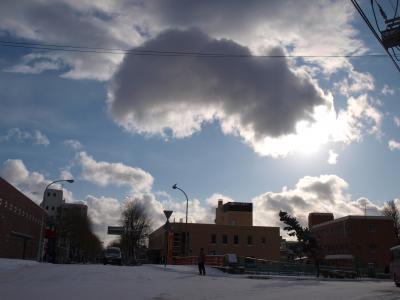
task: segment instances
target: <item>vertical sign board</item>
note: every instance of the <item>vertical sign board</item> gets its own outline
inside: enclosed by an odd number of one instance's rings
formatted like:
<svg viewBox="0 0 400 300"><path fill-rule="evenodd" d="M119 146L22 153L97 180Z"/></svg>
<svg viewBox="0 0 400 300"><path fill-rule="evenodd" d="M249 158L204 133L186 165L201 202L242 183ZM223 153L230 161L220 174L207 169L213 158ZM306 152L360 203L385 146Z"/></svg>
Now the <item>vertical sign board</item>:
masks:
<svg viewBox="0 0 400 300"><path fill-rule="evenodd" d="M108 226L108 231L106 232L110 235L122 235L124 232L124 228L120 226Z"/></svg>

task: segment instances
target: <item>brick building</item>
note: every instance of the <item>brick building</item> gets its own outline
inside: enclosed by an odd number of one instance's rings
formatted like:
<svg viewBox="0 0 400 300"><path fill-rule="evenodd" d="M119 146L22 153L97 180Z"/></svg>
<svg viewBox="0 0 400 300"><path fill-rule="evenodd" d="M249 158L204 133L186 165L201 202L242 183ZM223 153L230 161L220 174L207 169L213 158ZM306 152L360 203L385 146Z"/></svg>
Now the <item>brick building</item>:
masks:
<svg viewBox="0 0 400 300"><path fill-rule="evenodd" d="M41 228L44 232L44 226L41 225L46 223L46 212L25 195L19 191L4 179L0 177L0 257L26 259L36 260L38 255Z"/></svg>
<svg viewBox="0 0 400 300"><path fill-rule="evenodd" d="M314 213L309 215L309 226L311 230L319 240L323 252L324 263L330 265L358 267L367 267L372 265L379 270L384 270L388 267L390 260L390 253L389 249L395 245L395 238L393 221L390 217L380 216L348 216L341 218L329 220L331 214L318 214Z"/></svg>
<svg viewBox="0 0 400 300"><path fill-rule="evenodd" d="M219 200L216 210L215 224L183 223L170 223L170 247L172 256L183 256L186 251L190 255L198 255L200 248L204 248L205 254L213 254L217 255L221 254L234 253L238 256L245 256L265 259L279 261L280 257L280 244L281 240L280 236L279 227L274 227L252 226L252 203L244 203L230 202L223 204L223 200ZM162 255L164 246L165 234L164 225L151 234L149 240L149 249L152 251L159 251L159 255ZM187 245L185 242L185 232L189 233Z"/></svg>

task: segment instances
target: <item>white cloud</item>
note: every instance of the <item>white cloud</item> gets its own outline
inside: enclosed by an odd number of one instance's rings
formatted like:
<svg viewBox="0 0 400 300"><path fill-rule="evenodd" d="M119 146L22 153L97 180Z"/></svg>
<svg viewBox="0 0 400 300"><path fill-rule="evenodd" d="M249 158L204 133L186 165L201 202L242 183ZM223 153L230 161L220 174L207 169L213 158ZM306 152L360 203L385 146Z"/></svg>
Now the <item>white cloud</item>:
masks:
<svg viewBox="0 0 400 300"><path fill-rule="evenodd" d="M391 151L400 150L400 143L392 139L393 140L389 140L388 145L388 146Z"/></svg>
<svg viewBox="0 0 400 300"><path fill-rule="evenodd" d="M385 84L381 92L383 93L381 94L388 95L394 95L394 91L389 85Z"/></svg>
<svg viewBox="0 0 400 300"><path fill-rule="evenodd" d="M374 90L375 87L374 80L371 74L367 73L363 73L356 71L351 65L347 71L347 77L334 85L339 89L340 93L349 97L355 94L365 94L366 92Z"/></svg>
<svg viewBox="0 0 400 300"><path fill-rule="evenodd" d="M46 186L50 181L46 180L43 175L37 172L29 172L22 160L18 159L9 159L4 162L0 173L3 178L18 188L36 203L39 204L42 200L44 190Z"/></svg>
<svg viewBox="0 0 400 300"><path fill-rule="evenodd" d="M50 144L50 142L46 135L42 133L42 132L38 130L34 130L31 132L19 129L20 128L12 128L4 135L0 137L0 143L5 142L9 142L14 141L19 143L30 142L36 145L41 145L46 146Z"/></svg>
<svg viewBox="0 0 400 300"><path fill-rule="evenodd" d="M328 163L332 165L332 164L336 164L337 162L338 154L332 150L329 150L329 154Z"/></svg>
<svg viewBox="0 0 400 300"><path fill-rule="evenodd" d="M365 207L368 215L379 215L382 208L364 197L356 200L351 200L351 195L347 193L348 183L337 175L322 175L318 177L307 176L300 179L293 188L284 187L279 193L270 191L255 197L251 200L253 204L253 215L254 225L261 226L282 226L278 216L279 210L284 210L298 218L302 224L306 226L309 212L333 212L336 218L351 214L356 215L363 215ZM162 210L171 208L174 212L172 219L178 221L185 218L186 206L186 200L174 200L168 193L162 192L165 200L161 201L156 198L155 193L150 191L142 192L132 191L123 201L110 197L87 195L84 201L88 206L88 213L93 222L95 233L106 243L115 238L106 234L106 226L119 225L121 209L126 201L137 201L143 204L147 211L152 222L152 228L156 229L166 221ZM7 180L36 202L40 203L44 188L50 181L38 172L30 172L20 159L6 160L0 172L1 176ZM213 223L218 199L223 199L224 203L234 200L227 196L215 193L203 202L198 199L189 199L189 222ZM68 202L77 201L69 190L64 188L64 195Z"/></svg>
<svg viewBox="0 0 400 300"><path fill-rule="evenodd" d="M102 186L112 185L121 186L129 186L135 191L150 191L153 183L153 177L147 172L139 168L132 167L125 165L122 163L111 163L103 161L98 162L85 152L79 152L79 162L82 169L81 175L83 179Z"/></svg>
<svg viewBox="0 0 400 300"><path fill-rule="evenodd" d="M170 131L175 138L187 137L200 130L204 123L218 121L224 133L238 136L258 154L275 157L285 156L296 151L310 152L329 142L350 143L360 141L366 133L380 135L380 129L382 114L366 94L348 98L346 109L340 109L336 115L332 94L325 95L316 83L302 70L292 71L285 59L217 61L210 58L189 57L185 58L166 57L154 58L149 65L148 57L127 56L116 73L109 89L108 105L109 110L115 121L129 131L152 135L157 134L164 136ZM185 31L172 30L164 32L138 49L163 48L173 50L191 45L191 49L213 52L219 51L240 54L249 53L249 49L228 40L213 39L195 29ZM349 85L347 94L373 89L373 82L368 83L364 75L353 70L359 80L355 84ZM275 48L268 51L275 54L283 53L281 48Z"/></svg>
<svg viewBox="0 0 400 300"><path fill-rule="evenodd" d="M285 211L294 216L300 221L303 226L307 226L309 212L333 212L335 219L347 215L363 215L365 204L367 205L367 213L371 215L379 215L381 208L365 198L361 198L354 201L346 191L348 188L348 183L341 178L335 175L322 175L318 177L313 177L307 176L300 179L292 189L284 187L281 192L268 192L256 197L252 200L254 207L254 223L257 225L270 225L283 227L279 219L278 213L281 210Z"/></svg>
<svg viewBox="0 0 400 300"><path fill-rule="evenodd" d="M88 213L93 223L93 228L94 232L98 235L101 240L105 242L105 246L109 242L118 237L111 235L107 235L107 226L119 226L122 208L121 202L116 199L108 197L97 197L89 195L85 198L85 202L88 207Z"/></svg>
<svg viewBox="0 0 400 300"><path fill-rule="evenodd" d="M350 126L343 123L333 139L331 130L336 115L334 102L328 91L324 94L316 82L309 78L329 78L340 92L350 97L356 98L374 89L374 81L371 74L358 72L347 58L324 58L312 57L288 60L264 58L251 60L235 59L207 59L210 63L192 63L192 58L160 57L135 57L127 55L103 53L91 54L41 50L30 53L22 57L20 62L8 69L16 72L37 73L58 68L64 78L110 80L122 61L142 61L141 76L135 79L143 83L155 72L153 67L168 66L158 72L159 77L149 78L147 82L150 90L143 95L144 88L138 90L139 98L151 98L153 103L137 105L134 110L113 107L112 113L116 121L126 129L144 134L164 134L171 131L174 137L186 137L200 130L204 123L218 121L224 133L237 135L259 154L280 157L296 151L311 151L330 141L341 142L359 141L367 128L354 123ZM182 2L177 0L154 1L68 1L32 0L20 5L10 0L0 1L0 32L19 39L52 44L79 45L92 47L129 49L146 46L173 46L167 42L161 43L159 34L169 30L187 31L196 28L205 33L213 43L206 49L195 49L199 41L191 41L176 48L180 51L207 50L215 52L238 51L239 44L250 54L263 55L271 53L271 49L281 49L281 53L296 55L341 55L362 54L368 51L354 26L355 11L351 4L343 1L308 0L254 1L250 4L245 1L198 1L194 0ZM266 65L278 65L276 77L286 79L287 90L277 89L276 96L274 90L274 77L268 76ZM170 88L162 90L154 83L158 79L170 83ZM275 104L257 96L266 90L269 99L277 99ZM168 64L168 60L176 62L185 72ZM161 93L167 91L163 102L156 103ZM108 104L113 103L115 96L111 90ZM237 61L246 61L242 70ZM230 43L233 47L217 48ZM385 92L390 93L390 87L383 87ZM314 112L314 108L321 111L318 116ZM169 48L158 48L155 50L172 50ZM226 101L239 98L243 101ZM157 38L161 44L153 44ZM259 64L260 68L248 67ZM362 121L369 119L363 114ZM128 77L126 86L131 84ZM180 90L179 94L170 92ZM300 96L293 100L296 93ZM323 107L316 107L319 102Z"/></svg>
<svg viewBox="0 0 400 300"><path fill-rule="evenodd" d="M144 41L155 36L164 30L173 28L186 29L195 26L212 37L232 39L250 48L253 53L262 54L267 47L282 45L292 54L308 55L323 54L343 55L366 52L365 46L357 36L357 30L353 27L354 9L350 3L339 1L327 1L322 0L312 1L303 0L269 1L260 0L249 3L245 1L185 1L185 5L178 1L79 1L63 0L55 2L48 0L36 0L26 1L21 5L9 0L3 0L0 4L1 30L10 35L27 40L43 42L51 44L79 45L106 48L120 48L125 49L139 45ZM39 59L24 58L15 71L41 71L57 66L62 69L63 76L71 78L86 78L107 80L121 61L123 55L102 54L90 55L86 53L54 52L42 50ZM328 59L311 57L304 60L308 63L318 64L326 73L331 73L340 68L347 68L349 63L347 58ZM45 62L48 66L39 66Z"/></svg>
<svg viewBox="0 0 400 300"><path fill-rule="evenodd" d="M74 150L79 150L83 148L83 145L77 140L72 139L68 139L63 142L63 144L69 147Z"/></svg>
<svg viewBox="0 0 400 300"><path fill-rule="evenodd" d="M400 118L395 116L393 118L394 122L397 127L400 127Z"/></svg>
<svg viewBox="0 0 400 300"><path fill-rule="evenodd" d="M108 100L109 110L116 122L128 130L145 134L158 134L165 136L167 131L171 129L173 137L180 138L189 136L201 129L202 124L218 120L224 132L241 136L252 148L257 148L257 144L265 143L265 139L273 139L297 133L299 122L314 123L316 109L332 111L332 102L306 74L291 72L286 59L256 60L251 59L216 61L212 59L191 57L186 59L171 57L153 58L150 65L147 57L127 56L115 76L110 87ZM162 33L156 39L151 40L139 49L165 48L171 51L190 45L195 51L201 49L206 52L226 52L246 55L250 50L229 40L219 40L213 39L195 29L185 31L172 30ZM269 49L271 54L280 55L283 50L279 48Z"/></svg>
<svg viewBox="0 0 400 300"><path fill-rule="evenodd" d="M21 62L18 64L5 69L6 72L11 72L27 74L37 74L41 73L45 71L56 70L60 69L62 66L62 62L59 60L53 58L47 54L34 53L30 53L22 57Z"/></svg>
<svg viewBox="0 0 400 300"><path fill-rule="evenodd" d="M70 171L68 170L62 170L60 173L60 179L64 180L73 179L74 177Z"/></svg>
<svg viewBox="0 0 400 300"><path fill-rule="evenodd" d="M382 112L378 110L378 108L373 105L366 94L365 94L355 98L349 97L347 104L347 109L339 111L336 122L334 127L331 127L332 133L332 140L338 142L342 142L349 144L353 142L357 142L362 140L363 136L366 132L372 134L379 136L381 133L381 125L383 117Z"/></svg>

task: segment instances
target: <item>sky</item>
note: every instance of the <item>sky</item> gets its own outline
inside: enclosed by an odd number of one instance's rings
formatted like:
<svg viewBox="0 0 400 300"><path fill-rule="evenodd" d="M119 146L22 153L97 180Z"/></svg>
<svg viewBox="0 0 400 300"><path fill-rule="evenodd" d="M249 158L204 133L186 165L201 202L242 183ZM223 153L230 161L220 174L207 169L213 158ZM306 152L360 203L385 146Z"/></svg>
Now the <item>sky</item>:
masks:
<svg viewBox="0 0 400 300"><path fill-rule="evenodd" d="M40 204L45 185L54 180L74 178L75 183L63 185L66 202L82 201L86 204L96 233L107 242L106 226L118 224L122 206L128 201L138 201L146 206L155 228L164 222L163 209L173 210L172 219L178 221L185 216L186 201L183 194L171 187L176 183L189 195L189 222L213 222L217 200L252 202L254 225L281 226L278 215L280 209L296 216L305 226L309 212L333 212L336 218L351 214L379 215L385 202L399 198L398 184L400 149L399 73L388 57L369 55L385 53L349 1L342 0L228 1L179 1L175 0L153 1L67 1L33 0L29 1L0 1L0 175ZM394 15L394 1L379 1L388 15ZM372 21L370 1L358 1L368 16ZM37 44L35 50L21 43Z"/></svg>

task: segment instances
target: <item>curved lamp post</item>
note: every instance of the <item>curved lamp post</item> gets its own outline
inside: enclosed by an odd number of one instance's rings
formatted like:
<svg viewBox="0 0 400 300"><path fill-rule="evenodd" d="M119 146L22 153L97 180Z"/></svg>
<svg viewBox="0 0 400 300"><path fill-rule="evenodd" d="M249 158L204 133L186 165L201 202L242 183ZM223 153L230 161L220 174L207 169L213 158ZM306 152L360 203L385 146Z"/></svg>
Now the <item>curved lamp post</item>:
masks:
<svg viewBox="0 0 400 300"><path fill-rule="evenodd" d="M181 191L184 195L186 199L186 212L185 229L185 253L183 254L187 255L188 253L187 249L188 243L188 231L187 233L188 226L187 228L188 220L188 197L184 190L183 190L176 185L178 184L174 184L172 187L173 189L177 189Z"/></svg>
<svg viewBox="0 0 400 300"><path fill-rule="evenodd" d="M44 214L42 214L41 226L38 251L37 258L37 260L40 261L42 260L42 244L43 234L44 218ZM43 194L42 203L44 202L45 195L47 191L47 190L52 184L60 182L65 182L72 183L75 181L72 179L65 179L61 180L56 180L49 183L46 187Z"/></svg>

